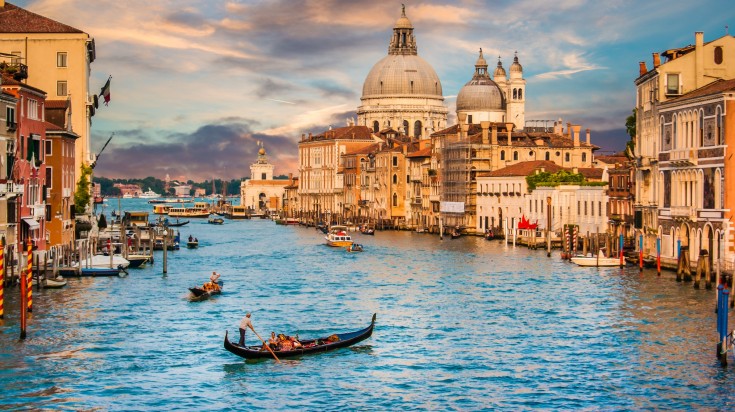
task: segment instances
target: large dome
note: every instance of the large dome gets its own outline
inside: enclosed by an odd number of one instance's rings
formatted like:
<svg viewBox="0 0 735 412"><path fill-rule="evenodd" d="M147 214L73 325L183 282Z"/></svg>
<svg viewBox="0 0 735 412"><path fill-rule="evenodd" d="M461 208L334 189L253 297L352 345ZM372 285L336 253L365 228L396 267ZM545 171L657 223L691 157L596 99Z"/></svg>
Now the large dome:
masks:
<svg viewBox="0 0 735 412"><path fill-rule="evenodd" d="M425 95L442 97L442 89L440 80L433 68L427 62L417 55L388 55L375 64L364 81L362 98L385 95Z"/></svg>

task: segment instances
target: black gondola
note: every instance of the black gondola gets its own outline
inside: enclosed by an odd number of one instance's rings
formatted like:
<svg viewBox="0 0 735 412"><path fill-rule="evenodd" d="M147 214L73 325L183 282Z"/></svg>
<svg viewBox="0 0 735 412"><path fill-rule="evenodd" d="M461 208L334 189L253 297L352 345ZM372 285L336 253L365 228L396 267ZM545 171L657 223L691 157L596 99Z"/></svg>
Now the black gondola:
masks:
<svg viewBox="0 0 735 412"><path fill-rule="evenodd" d="M325 352L340 348L349 346L369 338L372 334L377 314L373 314L371 324L366 328L358 331L338 334L334 334L340 339L338 341L327 343L329 336L321 338L309 340L300 340L303 347L287 351L273 351L279 358L294 357L308 354ZM223 346L232 353L247 359L270 358L273 356L269 350L261 350L263 345L247 346L244 347L229 341L227 331L226 333Z"/></svg>
<svg viewBox="0 0 735 412"><path fill-rule="evenodd" d="M179 222L178 219L175 223L169 222L168 225L170 227L176 227L183 226L189 223L191 221L187 220L182 222Z"/></svg>

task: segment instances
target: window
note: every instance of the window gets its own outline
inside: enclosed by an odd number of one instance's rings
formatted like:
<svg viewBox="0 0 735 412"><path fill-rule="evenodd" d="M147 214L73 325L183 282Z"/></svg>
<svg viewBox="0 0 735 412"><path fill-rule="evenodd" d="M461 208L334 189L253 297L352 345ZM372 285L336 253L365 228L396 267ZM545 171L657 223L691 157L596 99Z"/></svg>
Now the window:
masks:
<svg viewBox="0 0 735 412"><path fill-rule="evenodd" d="M514 88L512 93L513 95L513 99L517 99L518 95L518 90Z"/></svg>
<svg viewBox="0 0 735 412"><path fill-rule="evenodd" d="M374 121L373 124L373 131L374 133L378 133L379 131L379 123L378 121Z"/></svg>
<svg viewBox="0 0 735 412"><path fill-rule="evenodd" d="M534 154L534 151L529 151L529 158L533 158Z"/></svg>
<svg viewBox="0 0 735 412"><path fill-rule="evenodd" d="M675 74L667 74L666 81L667 81L666 88L666 95L678 95L680 86L679 83L679 73Z"/></svg>
<svg viewBox="0 0 735 412"><path fill-rule="evenodd" d="M570 160L570 155L569 153L565 153L565 161L569 162Z"/></svg>
<svg viewBox="0 0 735 412"><path fill-rule="evenodd" d="M38 103L36 100L30 99L28 101L28 118L33 119L38 119Z"/></svg>
<svg viewBox="0 0 735 412"><path fill-rule="evenodd" d="M515 151L513 153L513 160L518 160L518 153L519 152Z"/></svg>
<svg viewBox="0 0 735 412"><path fill-rule="evenodd" d="M10 129L15 128L16 124L15 119L15 109L14 107L6 106L6 127Z"/></svg>
<svg viewBox="0 0 735 412"><path fill-rule="evenodd" d="M46 170L45 182L45 186L49 187L47 188L52 188L52 168L47 166L45 170Z"/></svg>
<svg viewBox="0 0 735 412"><path fill-rule="evenodd" d="M47 156L51 156L52 154L52 141L50 140L46 140L45 143L45 155Z"/></svg>
<svg viewBox="0 0 735 412"><path fill-rule="evenodd" d="M472 115L468 115L467 119L468 123L468 124L472 124L473 122Z"/></svg>
<svg viewBox="0 0 735 412"><path fill-rule="evenodd" d="M416 121L414 124L414 137L419 138L422 136L422 129L423 129L421 121Z"/></svg>
<svg viewBox="0 0 735 412"><path fill-rule="evenodd" d="M57 52L57 67L62 68L68 67L67 66L67 53L65 52Z"/></svg>
<svg viewBox="0 0 735 412"><path fill-rule="evenodd" d="M65 81L57 81L57 96L67 96L67 82Z"/></svg>
<svg viewBox="0 0 735 412"><path fill-rule="evenodd" d="M598 203L598 216L602 216L602 203L600 200Z"/></svg>
<svg viewBox="0 0 735 412"><path fill-rule="evenodd" d="M547 151L545 154L545 160L549 161L550 159L550 152Z"/></svg>
<svg viewBox="0 0 735 412"><path fill-rule="evenodd" d="M397 175L394 174L393 177L393 184L397 184Z"/></svg>
<svg viewBox="0 0 735 412"><path fill-rule="evenodd" d="M261 176L261 180L265 180L267 179L266 174L267 173L262 173Z"/></svg>
<svg viewBox="0 0 735 412"><path fill-rule="evenodd" d="M721 64L723 61L723 50L721 46L716 46L714 49L714 60L715 64Z"/></svg>
<svg viewBox="0 0 735 412"><path fill-rule="evenodd" d="M523 99L523 94L522 89L518 89L518 99L521 100Z"/></svg>
<svg viewBox="0 0 735 412"><path fill-rule="evenodd" d="M406 120L404 120L403 123L403 129L401 132L406 135L408 135L410 131L409 128L409 122Z"/></svg>
<svg viewBox="0 0 735 412"><path fill-rule="evenodd" d="M505 151L501 151L500 154L500 160L505 160Z"/></svg>
<svg viewBox="0 0 735 412"><path fill-rule="evenodd" d="M586 162L586 158L587 156L585 152L583 152L582 155L582 162Z"/></svg>
<svg viewBox="0 0 735 412"><path fill-rule="evenodd" d="M699 147L704 146L704 138L703 113L701 110L698 115L699 133Z"/></svg>
<svg viewBox="0 0 735 412"><path fill-rule="evenodd" d="M714 138L715 138L714 144L716 145L720 145L722 141L721 137L722 131L722 117L721 115L719 105L716 110L716 120L715 118L716 124L715 134Z"/></svg>
<svg viewBox="0 0 735 412"><path fill-rule="evenodd" d="M398 160L397 156L393 156L392 159L392 163L394 167L397 167L398 165Z"/></svg>
<svg viewBox="0 0 735 412"><path fill-rule="evenodd" d="M397 203L398 198L396 193L394 193L392 197L392 203L394 207L397 207L398 205L398 201Z"/></svg>

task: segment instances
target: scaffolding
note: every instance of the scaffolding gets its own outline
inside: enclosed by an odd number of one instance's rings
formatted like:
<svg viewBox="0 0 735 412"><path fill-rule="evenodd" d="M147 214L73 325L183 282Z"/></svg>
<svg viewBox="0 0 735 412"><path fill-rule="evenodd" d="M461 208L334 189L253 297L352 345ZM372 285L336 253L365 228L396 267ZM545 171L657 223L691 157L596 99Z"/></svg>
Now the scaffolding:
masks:
<svg viewBox="0 0 735 412"><path fill-rule="evenodd" d="M443 225L448 228L464 229L468 223L466 216L474 212L474 204L471 199L472 169L472 144L465 133L445 136L441 152L441 179L440 198L441 204L440 208Z"/></svg>

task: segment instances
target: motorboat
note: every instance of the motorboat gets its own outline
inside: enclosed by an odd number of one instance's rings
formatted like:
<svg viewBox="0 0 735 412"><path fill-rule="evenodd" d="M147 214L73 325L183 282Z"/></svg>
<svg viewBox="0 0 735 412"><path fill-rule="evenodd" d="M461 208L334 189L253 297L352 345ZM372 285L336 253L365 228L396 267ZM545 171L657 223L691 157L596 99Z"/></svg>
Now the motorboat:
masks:
<svg viewBox="0 0 735 412"><path fill-rule="evenodd" d="M347 226L337 225L333 225L325 237L327 245L333 247L347 247L352 245L353 241L351 237L347 232L348 229Z"/></svg>
<svg viewBox="0 0 735 412"><path fill-rule="evenodd" d="M215 224L222 225L224 222L224 218L220 217L216 215L210 215L208 221L209 224Z"/></svg>
<svg viewBox="0 0 735 412"><path fill-rule="evenodd" d="M108 255L94 255L89 258L82 260L81 268L117 268L122 267L124 270L130 266L130 262L122 256L118 255L113 255L112 257ZM74 267L78 267L80 262L77 262L71 266Z"/></svg>
<svg viewBox="0 0 735 412"><path fill-rule="evenodd" d="M150 199L153 198L157 198L161 195L151 190L153 189L149 188L149 190L140 194L139 197L140 198L146 198Z"/></svg>
<svg viewBox="0 0 735 412"><path fill-rule="evenodd" d="M575 256L571 258L572 262L580 266L593 267L609 267L620 266L621 262L619 257L605 257L603 253L601 252L596 256L591 255L587 256Z"/></svg>

